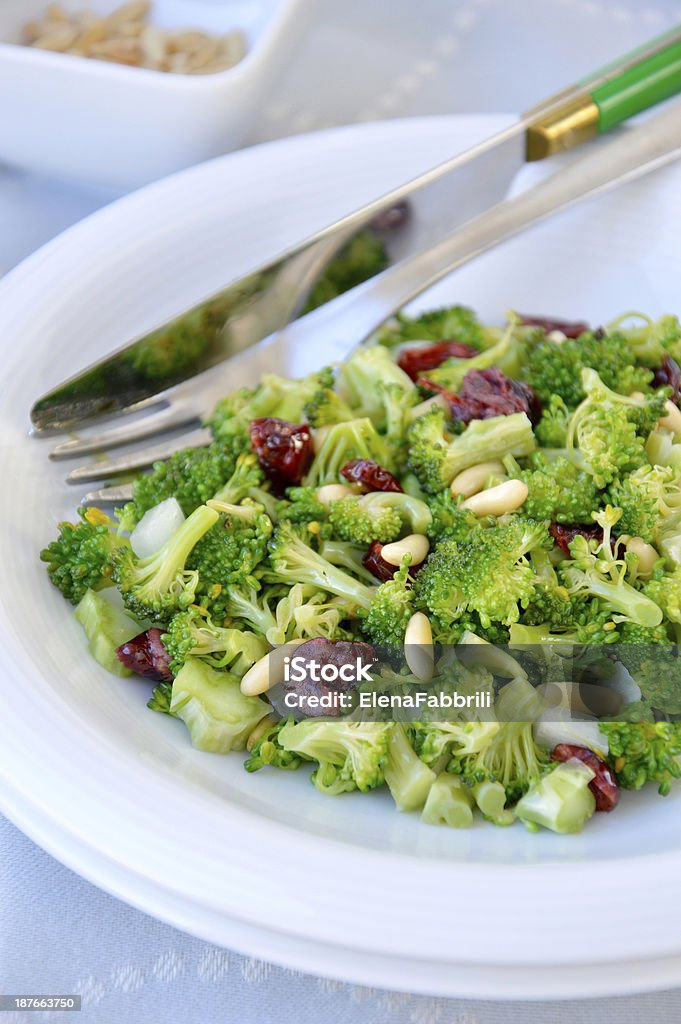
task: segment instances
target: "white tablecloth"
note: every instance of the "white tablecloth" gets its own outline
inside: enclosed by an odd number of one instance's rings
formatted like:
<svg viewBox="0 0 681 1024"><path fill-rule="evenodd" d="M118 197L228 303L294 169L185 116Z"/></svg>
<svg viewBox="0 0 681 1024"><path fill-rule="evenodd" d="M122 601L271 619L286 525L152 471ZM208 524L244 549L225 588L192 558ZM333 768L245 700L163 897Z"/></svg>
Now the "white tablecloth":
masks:
<svg viewBox="0 0 681 1024"><path fill-rule="evenodd" d="M382 1024L584 1024L615 1021L619 1024L681 1020L681 990L619 999L533 1004L458 1001L397 994L314 978L231 953L187 936L132 909L73 875L0 817L0 993L82 993L83 1015L8 1013L1 1021L80 1020L101 1024L263 1022ZM311 26L292 67L282 76L252 133L251 143L353 121L465 111L516 111L681 20L681 4L666 0L311 0L314 10ZM0 275L49 238L113 198L113 193L53 182L0 167ZM598 927L597 906L590 926Z"/></svg>

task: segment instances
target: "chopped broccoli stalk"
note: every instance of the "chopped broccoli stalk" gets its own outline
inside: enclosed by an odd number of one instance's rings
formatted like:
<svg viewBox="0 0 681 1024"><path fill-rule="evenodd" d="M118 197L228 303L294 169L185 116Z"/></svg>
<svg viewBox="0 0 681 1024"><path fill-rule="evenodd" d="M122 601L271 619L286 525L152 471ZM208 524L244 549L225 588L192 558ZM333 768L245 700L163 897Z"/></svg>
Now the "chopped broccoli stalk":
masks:
<svg viewBox="0 0 681 1024"><path fill-rule="evenodd" d="M486 819L496 825L505 826L512 824L516 818L514 812L506 807L507 795L505 788L500 782L487 780L473 785L471 790L474 801Z"/></svg>
<svg viewBox="0 0 681 1024"><path fill-rule="evenodd" d="M201 659L216 669L228 668L233 675L241 678L252 665L267 653L268 644L253 632L221 627L214 624L209 617L204 617L198 608L193 607L173 616L166 632L161 639L168 652L172 674L177 675L189 656Z"/></svg>
<svg viewBox="0 0 681 1024"><path fill-rule="evenodd" d="M329 429L315 458L306 479L306 485L317 488L322 484L339 482L341 470L347 462L356 459L367 459L375 461L391 472L395 468L390 448L385 439L377 431L371 420L365 417L337 424Z"/></svg>
<svg viewBox="0 0 681 1024"><path fill-rule="evenodd" d="M436 775L414 751L403 725L399 723L394 723L389 733L387 758L384 768L384 777L398 810L406 812L418 810L423 807L431 787L435 781Z"/></svg>
<svg viewBox="0 0 681 1024"><path fill-rule="evenodd" d="M407 462L409 467L426 491L435 494L442 491L463 470L480 463L503 458L508 455L519 457L530 455L536 448L532 425L525 413L515 413L511 415L472 421L463 432L452 439L445 432L445 410L434 409L415 421L408 430L409 451Z"/></svg>
<svg viewBox="0 0 681 1024"><path fill-rule="evenodd" d="M353 608L369 608L375 589L367 586L338 567L333 565L303 541L294 531L288 523L283 523L278 526L270 547L270 562L272 569L266 573L267 579L275 583L284 583L290 586L296 583L310 584L320 589L344 599L348 606L348 614L352 613Z"/></svg>
<svg viewBox="0 0 681 1024"><path fill-rule="evenodd" d="M313 772L312 781L320 792L335 795L356 789L366 792L383 784L390 723L358 722L343 721L336 719L307 719L296 724L288 722L279 733L279 742L284 749L318 762L318 768Z"/></svg>
<svg viewBox="0 0 681 1024"><path fill-rule="evenodd" d="M444 540L432 551L418 575L415 585L417 599L445 626L452 624L466 612L477 612L484 627L495 621L508 625L519 620L520 609L530 602L536 582L536 576L527 557L533 550L548 545L548 533L544 524L514 516L507 522L488 529L472 531L469 540L460 543Z"/></svg>
<svg viewBox="0 0 681 1024"><path fill-rule="evenodd" d="M98 508L78 509L82 522L75 524L64 522L59 525L59 537L40 552L40 559L47 564L47 571L52 582L72 604L78 604L88 591L98 589L107 583L112 573L112 556L118 548L128 546L128 541L116 532L114 522Z"/></svg>
<svg viewBox="0 0 681 1024"><path fill-rule="evenodd" d="M458 778L444 771L435 780L430 787L422 813L421 819L424 823L434 825L443 825L453 828L469 828L473 823L473 809L474 801L472 793L469 787L465 787Z"/></svg>
<svg viewBox="0 0 681 1024"><path fill-rule="evenodd" d="M173 613L193 603L197 585L199 581L198 572L187 570L185 565L194 547L218 520L218 513L204 505L196 509L182 525L155 554L145 559L138 559L130 548L119 548L114 557L114 578L118 585L125 604L136 616L162 622L169 619Z"/></svg>
<svg viewBox="0 0 681 1024"><path fill-rule="evenodd" d="M115 591L112 595L106 591L99 593L92 590L87 590L75 609L75 617L84 630L87 638L90 652L95 660L108 671L123 677L131 675L130 670L126 668L116 656L116 649L140 633L142 627L117 604Z"/></svg>
<svg viewBox="0 0 681 1024"><path fill-rule="evenodd" d="M576 833L581 831L585 823L595 812L595 798L588 786L595 774L584 763L577 760L557 765L551 772L540 779L522 798L515 807L516 816L531 826L542 826L558 833Z"/></svg>
<svg viewBox="0 0 681 1024"><path fill-rule="evenodd" d="M403 645L407 626L414 611L414 593L409 572L411 556L407 555L391 580L386 581L379 586L368 610L363 617L362 628L372 642L378 645Z"/></svg>
<svg viewBox="0 0 681 1024"><path fill-rule="evenodd" d="M608 761L616 776L618 782L623 788L638 790L648 782L658 783L658 793L665 796L669 793L672 781L681 777L681 722L599 722L599 729L607 738L609 748Z"/></svg>
<svg viewBox="0 0 681 1024"><path fill-rule="evenodd" d="M227 672L214 669L204 661L189 656L173 682L170 713L182 719L188 728L193 746L199 750L217 753L226 753L232 750L243 750L249 735L258 722L269 713L270 707L262 698L246 696L241 693L239 678Z"/></svg>

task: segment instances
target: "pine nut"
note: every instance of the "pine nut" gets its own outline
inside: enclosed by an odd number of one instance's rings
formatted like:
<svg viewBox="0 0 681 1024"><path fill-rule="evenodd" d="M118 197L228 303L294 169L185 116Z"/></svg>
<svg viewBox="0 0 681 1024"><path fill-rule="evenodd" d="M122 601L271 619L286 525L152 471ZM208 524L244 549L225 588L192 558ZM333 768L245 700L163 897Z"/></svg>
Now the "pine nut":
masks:
<svg viewBox="0 0 681 1024"><path fill-rule="evenodd" d="M428 681L432 678L434 666L434 651L431 625L426 615L421 612L416 612L411 617L406 628L404 643L405 660L412 673L420 680Z"/></svg>
<svg viewBox="0 0 681 1024"><path fill-rule="evenodd" d="M453 496L462 495L467 498L481 491L490 476L503 475L505 471L501 461L487 461L471 467L460 472L451 483L451 492Z"/></svg>
<svg viewBox="0 0 681 1024"><path fill-rule="evenodd" d="M556 344L561 344L567 340L567 336L561 331L556 329L551 331L547 335L547 340L548 340Z"/></svg>
<svg viewBox="0 0 681 1024"><path fill-rule="evenodd" d="M626 551L635 554L638 558L637 570L639 575L646 576L650 574L655 563L659 560L660 556L654 547L639 537L629 537L626 542Z"/></svg>
<svg viewBox="0 0 681 1024"><path fill-rule="evenodd" d="M389 565L400 566L405 554L411 554L412 558L411 565L417 565L424 561L429 551L429 542L427 537L421 534L411 534L398 541L384 545L381 551L381 556Z"/></svg>
<svg viewBox="0 0 681 1024"><path fill-rule="evenodd" d="M640 391L636 390L631 392L628 397L637 401L645 400L645 395Z"/></svg>
<svg viewBox="0 0 681 1024"><path fill-rule="evenodd" d="M247 696L257 696L263 694L283 680L284 676L284 658L290 654L293 647L297 647L306 641L302 639L296 639L274 649L260 659L246 672L241 681L240 688L242 693Z"/></svg>
<svg viewBox="0 0 681 1024"><path fill-rule="evenodd" d="M254 728L246 740L246 751L251 752L255 746L270 727L276 724L277 720L273 715L266 715Z"/></svg>
<svg viewBox="0 0 681 1024"><path fill-rule="evenodd" d="M675 435L681 434L681 411L671 400L667 399L665 403L666 415L658 420L658 426L662 427Z"/></svg>
<svg viewBox="0 0 681 1024"><path fill-rule="evenodd" d="M478 517L491 516L499 516L507 512L513 511L521 506L527 498L529 492L526 484L514 478L472 496L462 503L462 508L470 510Z"/></svg>
<svg viewBox="0 0 681 1024"><path fill-rule="evenodd" d="M354 493L350 488L342 484L328 484L320 487L316 493L317 500L328 509L331 501L340 500Z"/></svg>

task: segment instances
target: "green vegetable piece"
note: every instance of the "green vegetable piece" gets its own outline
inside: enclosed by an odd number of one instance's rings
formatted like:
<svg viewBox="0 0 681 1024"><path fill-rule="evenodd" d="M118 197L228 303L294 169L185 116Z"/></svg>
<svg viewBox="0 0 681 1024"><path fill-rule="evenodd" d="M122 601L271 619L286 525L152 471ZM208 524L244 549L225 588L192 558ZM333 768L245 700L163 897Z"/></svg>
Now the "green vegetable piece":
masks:
<svg viewBox="0 0 681 1024"><path fill-rule="evenodd" d="M116 657L116 649L140 633L145 628L115 603L116 597L115 591L110 593L88 590L75 608L75 617L85 631L92 656L102 667L119 676L124 677L132 674Z"/></svg>
<svg viewBox="0 0 681 1024"><path fill-rule="evenodd" d="M384 770L385 779L398 810L408 812L420 809L424 804L436 777L434 772L419 758L410 743L404 727L398 722L392 726L388 740L388 755Z"/></svg>
<svg viewBox="0 0 681 1024"><path fill-rule="evenodd" d="M472 794L475 802L486 819L499 826L506 826L512 824L515 819L514 812L506 808L506 791L501 783L494 781L484 781L472 787Z"/></svg>
<svg viewBox="0 0 681 1024"><path fill-rule="evenodd" d="M244 750L249 735L258 722L269 713L270 707L262 698L246 696L241 693L239 679L227 672L216 670L200 660L189 657L173 682L170 713L182 719L189 730L192 744L195 748L207 752L226 753L232 750Z"/></svg>
<svg viewBox="0 0 681 1024"><path fill-rule="evenodd" d="M470 789L464 786L458 778L443 771L436 779L431 786L422 812L421 819L424 823L434 825L444 825L454 828L469 828L473 823L473 796Z"/></svg>
<svg viewBox="0 0 681 1024"><path fill-rule="evenodd" d="M535 784L516 805L515 810L517 817L527 824L544 827L559 833L576 833L581 831L585 823L595 812L595 798L588 786L595 774L583 762L572 761L559 765Z"/></svg>

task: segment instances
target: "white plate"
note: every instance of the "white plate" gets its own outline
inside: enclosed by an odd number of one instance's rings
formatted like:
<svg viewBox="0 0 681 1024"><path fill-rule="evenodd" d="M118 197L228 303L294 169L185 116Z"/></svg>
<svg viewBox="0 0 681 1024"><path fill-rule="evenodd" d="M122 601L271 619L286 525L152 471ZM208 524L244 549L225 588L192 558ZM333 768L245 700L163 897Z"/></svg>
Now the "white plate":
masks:
<svg viewBox="0 0 681 1024"><path fill-rule="evenodd" d="M193 752L181 723L146 712L147 683L110 677L89 660L80 630L36 557L78 498L61 484L62 468L46 462L46 445L26 438L27 410L37 393L154 321L360 201L499 127L499 118L455 118L356 127L246 151L160 183L90 218L32 257L0 285L0 324L7 391L0 414L0 504L1 626L0 807L57 856L108 890L194 933L289 965L350 980L425 992L486 997L582 996L673 984L681 978L679 796L629 795L614 816L598 816L578 838L480 826L465 832L432 829L395 812L386 794L325 799L310 787L303 773L244 773L241 756L217 757ZM438 289L438 299L469 301L493 318L509 307L602 320L626 308L677 309L678 170L670 170L558 219L474 265ZM308 363L322 362L327 339L321 337Z"/></svg>

